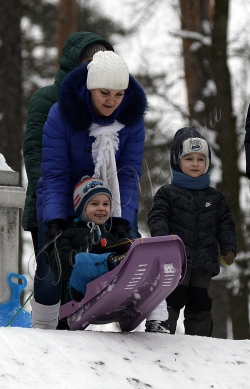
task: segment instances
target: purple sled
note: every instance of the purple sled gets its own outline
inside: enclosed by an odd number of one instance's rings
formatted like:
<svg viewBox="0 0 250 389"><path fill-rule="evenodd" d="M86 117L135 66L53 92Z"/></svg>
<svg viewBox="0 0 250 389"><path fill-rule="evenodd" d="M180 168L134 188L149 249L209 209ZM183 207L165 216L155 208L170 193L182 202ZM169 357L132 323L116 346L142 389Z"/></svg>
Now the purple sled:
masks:
<svg viewBox="0 0 250 389"><path fill-rule="evenodd" d="M142 238L136 239L131 246L124 260L113 270L91 282L87 286L86 293L82 302L72 301L60 307L60 319L67 318L70 330L84 330L91 324L105 324L114 322L118 322L122 331L132 331L172 292L185 276L187 264L185 249L184 244L178 235L170 235L160 237Z"/></svg>

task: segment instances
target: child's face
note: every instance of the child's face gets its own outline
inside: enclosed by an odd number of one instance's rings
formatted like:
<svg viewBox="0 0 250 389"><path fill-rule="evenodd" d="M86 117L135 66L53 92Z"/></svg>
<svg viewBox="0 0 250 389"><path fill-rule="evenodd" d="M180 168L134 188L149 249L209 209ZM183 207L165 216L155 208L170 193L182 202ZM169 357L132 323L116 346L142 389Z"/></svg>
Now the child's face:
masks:
<svg viewBox="0 0 250 389"><path fill-rule="evenodd" d="M197 152L193 152L191 153L185 154L181 159L180 166L183 173L191 177L196 178L204 174L205 173L206 163L206 159L205 155Z"/></svg>
<svg viewBox="0 0 250 389"><path fill-rule="evenodd" d="M111 207L110 200L109 196L105 194L98 194L91 198L87 204L85 211L87 217L89 221L91 221L98 225L102 225L103 224L109 219L110 215L110 211Z"/></svg>

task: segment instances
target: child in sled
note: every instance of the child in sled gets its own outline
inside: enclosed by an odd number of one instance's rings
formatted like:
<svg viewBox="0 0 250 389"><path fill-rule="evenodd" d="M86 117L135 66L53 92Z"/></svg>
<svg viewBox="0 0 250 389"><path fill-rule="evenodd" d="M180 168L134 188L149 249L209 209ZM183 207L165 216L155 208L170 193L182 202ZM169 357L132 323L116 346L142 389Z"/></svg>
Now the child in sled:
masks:
<svg viewBox="0 0 250 389"><path fill-rule="evenodd" d="M110 231L112 222L112 194L108 187L102 180L86 176L75 186L73 198L75 211L78 216L72 223L72 227L63 231L50 254L49 259L49 263L52 270L64 281L63 283L67 285L68 295L67 301L71 299L79 301L83 299L86 289L87 284L97 278L118 266L124 258L132 243L128 238L117 240ZM168 317L165 300L150 314L146 322L146 332L167 332L165 328L159 323ZM109 219L110 224L106 224Z"/></svg>
<svg viewBox="0 0 250 389"><path fill-rule="evenodd" d="M58 275L67 286L68 292L68 296L65 300L73 299L79 301L83 298L85 293L87 284L95 279L111 270L118 265L125 256L132 242L128 238L117 240L110 231L111 229L112 218L110 218L112 205L112 195L110 189L102 180L85 176L75 187L73 196L74 208L75 212L78 217L73 220L72 225L61 233L55 241L54 247L49 256L49 264L54 273ZM110 219L110 223L106 223Z"/></svg>
<svg viewBox="0 0 250 389"><path fill-rule="evenodd" d="M234 262L237 250L235 224L226 199L223 193L209 185L210 181L209 170L211 162L211 153L208 143L200 133L193 128L185 127L177 131L174 137L171 149L171 157L172 179L171 184L161 187L154 197L148 217L148 226L153 237L174 234L178 235L184 242L187 256L187 273L183 280L170 295L166 298L169 317L166 321L161 323L171 334L175 333L180 310L184 307L184 320L185 334L192 335L211 336L213 327L211 310L212 306L212 301L208 293L212 278L220 273L220 264L226 265L230 265ZM218 260L218 243L220 247L220 263Z"/></svg>

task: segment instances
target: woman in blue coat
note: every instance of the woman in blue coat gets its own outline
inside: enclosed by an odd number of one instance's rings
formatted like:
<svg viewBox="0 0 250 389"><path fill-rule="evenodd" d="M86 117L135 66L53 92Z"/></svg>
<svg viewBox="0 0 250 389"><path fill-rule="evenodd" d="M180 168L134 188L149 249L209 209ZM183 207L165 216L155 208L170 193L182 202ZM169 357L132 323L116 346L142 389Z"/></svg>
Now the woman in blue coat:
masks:
<svg viewBox="0 0 250 389"><path fill-rule="evenodd" d="M114 198L113 214L111 220L112 231L117 239L128 237L128 229L132 227L135 215L138 209L138 192L145 137L144 118L147 103L145 94L142 88L134 78L130 75L125 61L116 53L109 51L95 53L92 63L75 68L64 80L61 87L59 102L52 107L45 125L43 135L42 176L39 181L37 195L37 213L39 225L39 242L40 250L44 247L46 231L46 240L47 244L53 241L60 230L64 229L75 217L72 199L74 187L81 177L87 175L100 178L110 187ZM51 320L51 315L58 316L61 294L61 283L46 264L46 255L41 255L38 259L34 287L33 309L40 314L37 324L33 322L33 327L46 328L46 326L39 327L39 321L44 323L48 311ZM48 255L51 246L50 244L45 251Z"/></svg>

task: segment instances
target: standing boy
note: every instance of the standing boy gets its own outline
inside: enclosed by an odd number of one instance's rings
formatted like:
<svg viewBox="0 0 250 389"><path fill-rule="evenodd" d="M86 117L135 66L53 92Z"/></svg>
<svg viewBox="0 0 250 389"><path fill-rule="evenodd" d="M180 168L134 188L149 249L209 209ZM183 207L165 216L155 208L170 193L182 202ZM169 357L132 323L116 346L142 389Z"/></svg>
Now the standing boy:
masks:
<svg viewBox="0 0 250 389"><path fill-rule="evenodd" d="M209 185L210 181L209 170L211 162L211 152L208 144L202 135L193 128L185 127L177 131L174 137L171 149L171 157L172 179L171 184L161 187L154 197L148 220L148 225L152 236L160 236L174 234L179 235L185 245L188 264L187 272L184 279L166 299L169 315L169 319L162 323L171 334L175 333L180 310L185 306L184 319L185 334L192 335L211 336L213 327L211 310L213 302L208 294L210 284L213 277L219 274L220 268L218 257L218 243L220 248L220 263L226 266L234 262L237 249L235 225L226 199L223 193Z"/></svg>

